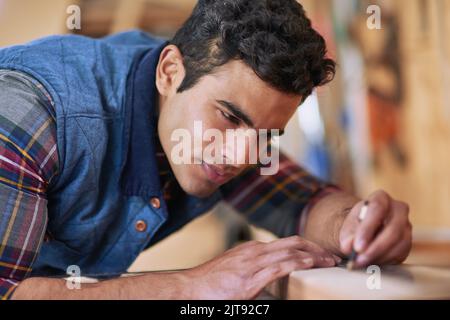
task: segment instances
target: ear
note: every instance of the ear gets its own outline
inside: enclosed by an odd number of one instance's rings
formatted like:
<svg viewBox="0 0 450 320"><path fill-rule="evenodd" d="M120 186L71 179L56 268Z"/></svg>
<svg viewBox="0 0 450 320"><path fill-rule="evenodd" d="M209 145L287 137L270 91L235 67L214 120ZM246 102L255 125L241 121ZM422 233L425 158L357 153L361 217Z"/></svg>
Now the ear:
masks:
<svg viewBox="0 0 450 320"><path fill-rule="evenodd" d="M163 50L160 55L159 62L157 66L156 73L156 86L161 96L167 96L176 93L177 88L181 85L185 75L185 70L184 68L182 54L176 46L172 45L167 45Z"/></svg>

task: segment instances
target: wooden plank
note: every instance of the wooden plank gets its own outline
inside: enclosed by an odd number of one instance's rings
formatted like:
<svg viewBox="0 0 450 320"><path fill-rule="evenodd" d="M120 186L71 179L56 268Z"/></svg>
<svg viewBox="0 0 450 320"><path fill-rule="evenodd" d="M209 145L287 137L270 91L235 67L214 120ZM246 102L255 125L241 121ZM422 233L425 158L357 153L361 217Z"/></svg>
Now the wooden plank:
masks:
<svg viewBox="0 0 450 320"><path fill-rule="evenodd" d="M356 271L349 271L343 267L324 269L314 269L294 272L288 278L274 284L268 288L269 292L281 299L302 300L318 299L333 300L360 300L417 299L450 299L450 269L410 265L405 264L400 266L387 266L381 268L379 289L370 289L372 273L368 273L364 270Z"/></svg>

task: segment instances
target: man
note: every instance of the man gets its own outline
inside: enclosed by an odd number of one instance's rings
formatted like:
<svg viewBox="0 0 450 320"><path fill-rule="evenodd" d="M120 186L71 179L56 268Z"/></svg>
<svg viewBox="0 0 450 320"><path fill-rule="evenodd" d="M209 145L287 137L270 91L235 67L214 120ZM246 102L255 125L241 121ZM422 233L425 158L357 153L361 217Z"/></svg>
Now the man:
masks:
<svg viewBox="0 0 450 320"><path fill-rule="evenodd" d="M400 263L407 257L411 246L411 225L408 219L408 207L380 190L370 195L367 216L360 224L357 218L364 201L313 177L280 153L279 169L275 175L260 175L263 165L237 162L218 164L203 159L184 163L175 162L173 151L177 145L172 136L177 129L194 134L196 122L201 122L203 130L214 129L223 132L230 129L283 130L297 108L315 88L329 82L335 74L335 63L326 56L325 41L313 28L302 7L295 0L203 0L198 3L191 16L169 43L135 31L95 40L77 36L55 36L0 50L0 204L2 208L0 228L0 293L3 298L72 298L247 299L255 297L267 284L298 269L335 266L354 249L359 253L355 265ZM219 200L224 200L255 223L276 233L281 239L267 244L256 242L245 243L200 266L179 272L151 273L135 277L118 278L141 252L213 207ZM83 284L80 290L69 290L62 278L70 266L77 266L83 275L106 279L95 285Z"/></svg>

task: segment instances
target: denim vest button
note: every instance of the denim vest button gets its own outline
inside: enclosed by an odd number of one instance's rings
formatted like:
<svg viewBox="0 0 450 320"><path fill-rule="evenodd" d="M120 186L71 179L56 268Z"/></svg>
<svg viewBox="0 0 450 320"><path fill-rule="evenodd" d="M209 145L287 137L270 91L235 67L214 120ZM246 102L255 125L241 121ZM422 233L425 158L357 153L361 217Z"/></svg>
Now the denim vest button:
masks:
<svg viewBox="0 0 450 320"><path fill-rule="evenodd" d="M144 232L147 228L147 223L143 220L138 220L135 225L135 229L139 232Z"/></svg>
<svg viewBox="0 0 450 320"><path fill-rule="evenodd" d="M158 209L159 209L161 204L160 205L160 201L159 198L153 197L155 198L151 198L150 202L153 208Z"/></svg>

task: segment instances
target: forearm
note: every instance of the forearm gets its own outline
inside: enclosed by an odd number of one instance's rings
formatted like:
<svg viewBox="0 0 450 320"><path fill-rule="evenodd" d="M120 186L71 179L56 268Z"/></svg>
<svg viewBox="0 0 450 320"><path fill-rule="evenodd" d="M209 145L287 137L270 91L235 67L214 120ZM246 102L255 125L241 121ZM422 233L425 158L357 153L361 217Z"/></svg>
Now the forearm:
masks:
<svg viewBox="0 0 450 320"><path fill-rule="evenodd" d="M319 200L309 211L304 231L305 238L318 244L337 255L343 257L344 255L341 251L339 240L339 234L345 218L356 203L361 200L356 197L348 193L341 191L337 192L334 192Z"/></svg>
<svg viewBox="0 0 450 320"><path fill-rule="evenodd" d="M46 278L29 278L20 283L18 287L13 294L12 299L26 300L37 299L56 299L61 300L70 299L79 300L86 299L90 300L101 299L121 300L132 299L190 299L189 294L190 290L187 285L189 280L185 274L181 272L174 272L170 273L152 273L131 277L125 277L102 281L92 284L81 284L79 289L69 289L64 279Z"/></svg>

